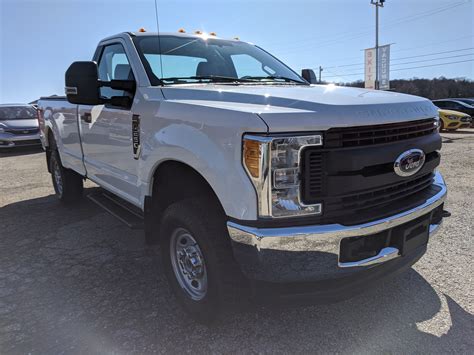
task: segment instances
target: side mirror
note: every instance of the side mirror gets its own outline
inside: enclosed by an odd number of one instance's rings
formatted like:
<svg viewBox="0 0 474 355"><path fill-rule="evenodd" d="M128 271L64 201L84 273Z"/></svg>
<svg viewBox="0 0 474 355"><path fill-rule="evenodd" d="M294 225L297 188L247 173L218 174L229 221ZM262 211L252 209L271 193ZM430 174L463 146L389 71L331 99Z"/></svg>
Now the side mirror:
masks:
<svg viewBox="0 0 474 355"><path fill-rule="evenodd" d="M65 73L65 83L66 85L65 90L68 101L73 104L96 105L101 104L100 95L100 86L98 78L98 70L97 63L92 61L81 61L72 63Z"/></svg>
<svg viewBox="0 0 474 355"><path fill-rule="evenodd" d="M134 80L121 80L101 81L98 77L98 67L96 62L90 61L80 61L72 63L66 72L65 79L66 85L65 90L68 101L73 104L92 105L96 105L108 103L114 106L127 107L131 106L131 98L126 96L114 96L109 99L101 97L100 87L108 87L115 90L127 91L134 94L136 89L136 84Z"/></svg>
<svg viewBox="0 0 474 355"><path fill-rule="evenodd" d="M317 80L315 72L311 69L303 69L302 72L302 77L311 84L316 84L317 82Z"/></svg>

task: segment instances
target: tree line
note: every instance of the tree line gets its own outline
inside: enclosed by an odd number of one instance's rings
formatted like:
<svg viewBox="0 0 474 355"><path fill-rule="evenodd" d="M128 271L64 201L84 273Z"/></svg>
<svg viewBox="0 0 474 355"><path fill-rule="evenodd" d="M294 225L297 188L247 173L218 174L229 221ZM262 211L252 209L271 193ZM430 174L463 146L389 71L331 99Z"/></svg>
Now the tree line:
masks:
<svg viewBox="0 0 474 355"><path fill-rule="evenodd" d="M474 98L474 81L469 79L461 78L450 79L443 77L432 79L421 79L417 78L407 79L398 79L390 81L390 91L392 91L409 94L425 97L431 99L454 98L458 97L469 98ZM355 82L345 83L339 85L353 87L364 87L364 81L360 80Z"/></svg>

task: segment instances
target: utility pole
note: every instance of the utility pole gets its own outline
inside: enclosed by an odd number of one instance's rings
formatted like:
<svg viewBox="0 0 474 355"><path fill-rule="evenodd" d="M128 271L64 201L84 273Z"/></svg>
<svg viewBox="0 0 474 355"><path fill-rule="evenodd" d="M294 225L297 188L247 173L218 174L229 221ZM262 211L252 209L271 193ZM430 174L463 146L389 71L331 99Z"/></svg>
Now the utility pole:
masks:
<svg viewBox="0 0 474 355"><path fill-rule="evenodd" d="M319 82L321 85L322 80L321 82L321 74L323 70L322 66L319 66Z"/></svg>
<svg viewBox="0 0 474 355"><path fill-rule="evenodd" d="M375 85L375 89L379 90L379 63L378 65L379 59L378 53L379 45L379 7L383 7L384 5L385 0L371 0L371 4L375 6L376 16L376 25L375 52L375 64L376 62L375 69L376 74Z"/></svg>

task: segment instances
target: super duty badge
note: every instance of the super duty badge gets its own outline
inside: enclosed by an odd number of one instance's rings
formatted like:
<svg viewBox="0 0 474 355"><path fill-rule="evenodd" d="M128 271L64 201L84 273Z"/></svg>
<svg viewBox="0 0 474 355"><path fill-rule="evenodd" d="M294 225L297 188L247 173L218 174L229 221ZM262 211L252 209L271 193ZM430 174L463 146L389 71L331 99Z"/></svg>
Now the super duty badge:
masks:
<svg viewBox="0 0 474 355"><path fill-rule="evenodd" d="M133 151L134 159L138 160L138 159L140 155L141 148L140 143L140 116L135 114L132 117L132 133Z"/></svg>

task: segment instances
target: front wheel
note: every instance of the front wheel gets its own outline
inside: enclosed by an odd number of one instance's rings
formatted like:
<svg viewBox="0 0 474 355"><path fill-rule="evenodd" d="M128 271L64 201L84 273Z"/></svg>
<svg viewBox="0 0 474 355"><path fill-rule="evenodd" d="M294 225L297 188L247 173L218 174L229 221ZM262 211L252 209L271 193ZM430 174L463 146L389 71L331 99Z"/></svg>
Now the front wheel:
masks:
<svg viewBox="0 0 474 355"><path fill-rule="evenodd" d="M50 164L50 168L54 189L57 197L64 203L69 204L76 202L82 197L83 189L83 177L71 170L63 167L57 150L52 150L51 153Z"/></svg>
<svg viewBox="0 0 474 355"><path fill-rule="evenodd" d="M178 301L191 316L200 323L210 323L216 318L222 308L241 299L240 295L245 289L245 280L239 268L234 259L227 231L223 214L212 207L212 200L204 198L192 198L175 203L166 209L161 222L162 252L162 259L165 273L169 284Z"/></svg>

